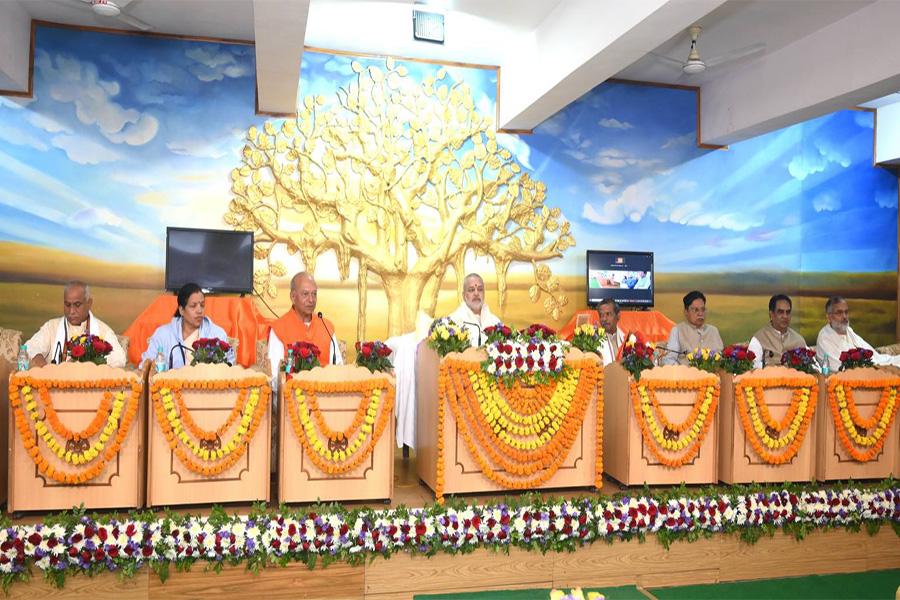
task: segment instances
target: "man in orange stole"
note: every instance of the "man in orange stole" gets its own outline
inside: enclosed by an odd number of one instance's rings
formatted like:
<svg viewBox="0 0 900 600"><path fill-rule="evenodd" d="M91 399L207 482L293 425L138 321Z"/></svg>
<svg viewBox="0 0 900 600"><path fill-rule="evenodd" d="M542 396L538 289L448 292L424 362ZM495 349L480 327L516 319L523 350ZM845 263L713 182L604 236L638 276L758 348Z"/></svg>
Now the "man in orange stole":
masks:
<svg viewBox="0 0 900 600"><path fill-rule="evenodd" d="M291 280L290 296L292 303L292 308L273 323L269 336L269 358L273 376L277 377L280 361L285 358L285 345L300 341L315 344L320 350L320 361L323 365L343 363L335 333L334 325L322 317L321 313L315 313L317 301L317 285L310 273L300 271Z"/></svg>

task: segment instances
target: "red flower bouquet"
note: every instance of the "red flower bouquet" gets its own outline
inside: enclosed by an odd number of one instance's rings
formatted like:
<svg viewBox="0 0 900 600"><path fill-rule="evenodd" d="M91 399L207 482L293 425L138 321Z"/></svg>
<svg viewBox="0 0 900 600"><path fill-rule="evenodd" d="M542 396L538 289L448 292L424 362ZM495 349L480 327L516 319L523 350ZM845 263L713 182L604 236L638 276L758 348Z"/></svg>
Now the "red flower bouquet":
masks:
<svg viewBox="0 0 900 600"><path fill-rule="evenodd" d="M321 365L320 358L321 352L317 345L311 343L298 341L288 345L286 349L287 354L286 359L286 371L289 373L309 370Z"/></svg>
<svg viewBox="0 0 900 600"><path fill-rule="evenodd" d="M390 371L393 367L389 357L393 351L387 345L380 341L369 341L365 342L356 342L355 346L357 353L356 364L366 368L373 372L383 372Z"/></svg>
<svg viewBox="0 0 900 600"><path fill-rule="evenodd" d="M872 360L873 355L873 351L865 348L853 348L843 352L840 355L841 366L839 370L844 371L856 368L862 368L875 366Z"/></svg>
<svg viewBox="0 0 900 600"><path fill-rule="evenodd" d="M641 341L637 335L628 335L622 351L621 363L624 368L631 373L635 380L639 382L641 372L654 366L653 360L655 351L655 346Z"/></svg>
<svg viewBox="0 0 900 600"><path fill-rule="evenodd" d="M812 349L805 347L800 347L784 352L781 357L781 364L788 367L804 372L812 374L817 374L818 370L816 366L816 353Z"/></svg>
<svg viewBox="0 0 900 600"><path fill-rule="evenodd" d="M113 350L112 345L98 336L87 334L76 336L66 342L66 351L71 360L75 362L91 362L97 364L106 364L107 361L106 356Z"/></svg>
<svg viewBox="0 0 900 600"><path fill-rule="evenodd" d="M203 364L218 364L226 362L227 354L231 347L228 343L217 338L201 338L192 343L193 353L193 358L190 365Z"/></svg>
<svg viewBox="0 0 900 600"><path fill-rule="evenodd" d="M514 330L508 326L502 323L496 324L498 325L486 327L483 332L486 338L485 343L486 345L498 341L505 341L510 339L514 335Z"/></svg>
<svg viewBox="0 0 900 600"><path fill-rule="evenodd" d="M753 362L756 357L755 353L750 350L746 344L734 344L726 347L722 352L721 368L725 371L735 375L739 375L753 369Z"/></svg>

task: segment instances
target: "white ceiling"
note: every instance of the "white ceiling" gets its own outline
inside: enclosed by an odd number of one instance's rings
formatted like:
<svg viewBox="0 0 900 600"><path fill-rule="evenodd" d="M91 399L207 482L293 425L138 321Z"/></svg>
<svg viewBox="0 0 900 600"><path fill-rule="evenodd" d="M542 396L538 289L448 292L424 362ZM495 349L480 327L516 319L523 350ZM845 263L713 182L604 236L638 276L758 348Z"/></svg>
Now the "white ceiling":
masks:
<svg viewBox="0 0 900 600"><path fill-rule="evenodd" d="M261 70L272 74L287 52L302 52L303 45L333 49L500 66L503 71L501 97L521 100L514 110L502 115L500 125L531 128L608 77L710 87L722 110L736 110L742 99L730 99L714 85L739 72L758 78L765 94L797 95L799 90L766 88L765 83L778 80L781 64L798 65L791 48L806 52L811 47L851 55L855 47L875 48L876 71L861 77L849 70L854 67L829 58L833 73L820 76L850 78L847 89L823 91L828 85L806 78L802 104L777 108L797 121L845 100L856 103L874 100L900 87L887 81L899 74L900 36L886 33L885 15L900 17L900 0L629 0L619 3L606 0L429 0L419 3L446 13L446 42L444 46L411 40L411 0L121 0L122 7L124 13L149 24L156 33L253 41L258 37L257 62ZM82 0L0 0L0 4L17 2L30 18L66 24L136 30L117 19L96 16ZM684 61L691 45L685 29L695 22L704 28L697 48L706 61L752 44L765 43L765 49L750 57L713 67L698 76L687 76L649 52ZM732 140L769 123L771 114L752 118L759 123L730 127L729 115L719 115L722 126L714 134L719 142ZM268 95L263 93L275 80L259 76L260 102L289 107L294 101L281 78L279 91ZM814 76L822 67L815 54L804 58ZM11 26L0 10L0 40ZM0 57L0 75L9 70Z"/></svg>

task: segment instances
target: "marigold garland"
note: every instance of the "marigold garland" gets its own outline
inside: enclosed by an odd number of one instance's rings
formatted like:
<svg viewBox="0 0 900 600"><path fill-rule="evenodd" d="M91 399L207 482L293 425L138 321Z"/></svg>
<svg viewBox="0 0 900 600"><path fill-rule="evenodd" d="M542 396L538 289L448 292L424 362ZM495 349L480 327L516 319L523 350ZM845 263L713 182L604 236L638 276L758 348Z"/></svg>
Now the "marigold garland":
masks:
<svg viewBox="0 0 900 600"><path fill-rule="evenodd" d="M386 378L381 377L361 381L331 382L310 381L293 378L286 381L283 396L292 428L306 455L320 471L334 475L348 473L359 467L374 451L384 431L392 419L395 393L393 384ZM361 394L360 402L351 425L341 431L336 431L328 427L316 396L321 393L330 394Z"/></svg>
<svg viewBox="0 0 900 600"><path fill-rule="evenodd" d="M889 378L874 380L846 380L836 376L829 380L828 397L836 433L849 456L858 462L867 462L873 460L880 452L886 440L898 408L897 394L900 387L900 378ZM871 418L865 419L860 415L853 397L853 389L881 389L881 396ZM861 451L857 446L868 447ZM871 434L866 432L874 428Z"/></svg>
<svg viewBox="0 0 900 600"><path fill-rule="evenodd" d="M230 469L245 453L256 432L263 417L268 409L271 391L267 377L262 375L238 380L185 380L166 378L151 381L150 394L156 419L170 448L184 466L193 472L208 477L216 476ZM183 389L215 391L238 390L238 399L225 423L213 432L204 431L198 427L180 397ZM237 423L233 436L225 443L218 438L232 428Z"/></svg>
<svg viewBox="0 0 900 600"><path fill-rule="evenodd" d="M584 415L602 379L602 372L597 362L591 359L568 361L569 367L557 381L529 386L517 381L508 386L483 372L479 364L459 359L444 359L441 363L439 380L438 433L438 454L435 492L438 502L443 502L444 468L443 428L445 399L456 419L465 445L485 476L501 486L512 489L525 489L540 486L554 475L566 457L583 424ZM598 400L597 462L595 483L602 484L602 400Z"/></svg>
<svg viewBox="0 0 900 600"><path fill-rule="evenodd" d="M129 433L139 408L143 387L138 378L128 377L90 381L73 381L37 379L25 374L11 376L9 387L9 398L16 426L26 450L42 474L60 483L73 485L84 484L100 475L112 459L116 457ZM71 431L60 420L53 406L50 393L51 389L103 390L103 396L95 416L86 428L78 432ZM49 451L68 464L87 467L74 472L55 468L43 454L39 442L43 442ZM66 440L62 444L54 437L53 432ZM34 396L34 390L38 391L40 406ZM128 388L131 393L126 396Z"/></svg>
<svg viewBox="0 0 900 600"><path fill-rule="evenodd" d="M697 455L713 420L718 404L720 386L718 376L710 376L700 379L684 381L654 380L631 381L630 389L635 416L645 442L660 463L673 468L681 467L693 460ZM656 390L696 391L696 398L689 415L682 423L676 424L669 421L664 415L656 397ZM662 449L671 453L683 451L679 456L672 458L663 453Z"/></svg>
<svg viewBox="0 0 900 600"><path fill-rule="evenodd" d="M745 435L757 455L767 463L776 465L789 463L798 453L810 428L817 403L818 387L815 376L807 376L792 378L767 378L745 377L735 384L735 395L737 410ZM792 390L791 402L785 415L780 422L772 418L765 399L765 389L784 388Z"/></svg>

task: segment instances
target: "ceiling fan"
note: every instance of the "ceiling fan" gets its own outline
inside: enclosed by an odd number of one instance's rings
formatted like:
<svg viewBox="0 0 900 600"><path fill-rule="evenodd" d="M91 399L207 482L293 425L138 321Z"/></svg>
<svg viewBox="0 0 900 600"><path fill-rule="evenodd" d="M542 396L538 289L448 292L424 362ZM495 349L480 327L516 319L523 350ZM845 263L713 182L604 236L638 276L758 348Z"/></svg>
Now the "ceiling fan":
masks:
<svg viewBox="0 0 900 600"><path fill-rule="evenodd" d="M135 4L141 0L64 0L64 3L70 6L79 6L86 10L90 10L96 15L101 17L112 18L125 23L143 31L147 31L153 29L150 25L126 13L125 10L129 5Z"/></svg>
<svg viewBox="0 0 900 600"><path fill-rule="evenodd" d="M700 25L693 25L688 30L691 40L690 50L686 60L682 61L668 56L650 52L653 56L681 70L683 74L688 76L702 73L711 68L747 57L765 50L765 43L758 43L743 47L706 60L702 59L699 52L698 42L702 29Z"/></svg>

